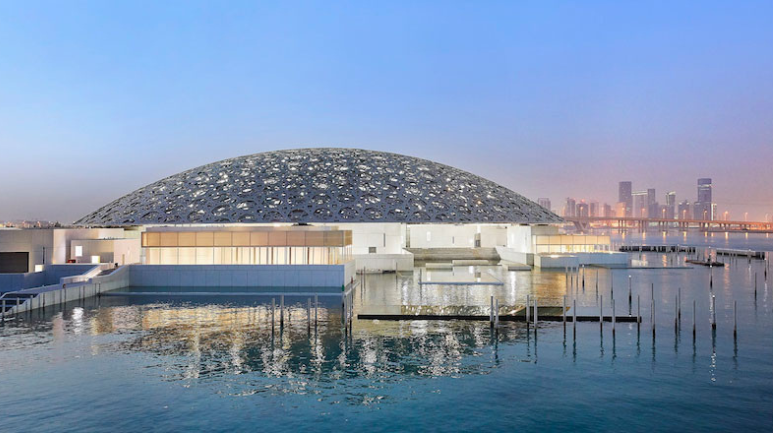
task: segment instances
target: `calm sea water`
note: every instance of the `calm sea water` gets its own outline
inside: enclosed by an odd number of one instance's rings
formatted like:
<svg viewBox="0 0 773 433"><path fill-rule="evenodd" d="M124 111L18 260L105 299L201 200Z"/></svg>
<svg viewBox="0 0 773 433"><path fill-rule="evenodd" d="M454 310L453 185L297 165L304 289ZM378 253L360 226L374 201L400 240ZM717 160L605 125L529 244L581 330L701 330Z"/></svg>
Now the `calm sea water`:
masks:
<svg viewBox="0 0 773 433"><path fill-rule="evenodd" d="M487 268L472 269L503 283L496 286L415 286L415 274L371 276L355 297L358 311L404 305L420 306L485 305L493 294L505 305L521 303L526 295L537 296L542 305L556 305L565 293L581 314L597 314L600 296L607 315L612 291L618 316L636 311L639 296L643 325L617 323L614 334L610 323L542 324L536 330L521 323L505 323L493 332L485 322L355 321L349 336L342 332L338 297L322 297L317 327L307 325L305 297L286 298L291 310L284 327L271 326L270 297L105 297L21 317L0 327L0 431L167 431L190 430L231 431L423 431L604 430L773 431L773 324L771 281L764 282L764 262L754 260L712 270L702 267L686 269L587 271L585 288L567 289L563 272L509 273ZM716 296L718 330L713 333L709 324L711 294ZM675 327L675 298L680 287L682 295L682 327ZM656 331L653 338L649 317L654 286ZM664 255L644 254L649 263L668 263ZM692 338L692 300L696 303L697 336ZM733 338L733 302L737 303L738 336ZM632 302L627 301L630 275ZM754 274L759 280L754 298Z"/></svg>

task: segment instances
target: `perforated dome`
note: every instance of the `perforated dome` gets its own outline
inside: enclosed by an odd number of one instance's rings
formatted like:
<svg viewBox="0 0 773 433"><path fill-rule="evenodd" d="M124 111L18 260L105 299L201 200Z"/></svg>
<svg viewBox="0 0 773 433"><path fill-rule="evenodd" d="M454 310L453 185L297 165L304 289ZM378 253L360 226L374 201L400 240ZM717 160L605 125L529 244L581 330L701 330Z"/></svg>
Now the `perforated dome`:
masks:
<svg viewBox="0 0 773 433"><path fill-rule="evenodd" d="M75 224L90 226L114 226L143 224L317 222L481 222L548 223L561 221L558 216L518 194L498 184L456 168L422 159L391 153L351 149L315 148L268 152L228 159L199 167L168 177L139 189L78 220Z"/></svg>

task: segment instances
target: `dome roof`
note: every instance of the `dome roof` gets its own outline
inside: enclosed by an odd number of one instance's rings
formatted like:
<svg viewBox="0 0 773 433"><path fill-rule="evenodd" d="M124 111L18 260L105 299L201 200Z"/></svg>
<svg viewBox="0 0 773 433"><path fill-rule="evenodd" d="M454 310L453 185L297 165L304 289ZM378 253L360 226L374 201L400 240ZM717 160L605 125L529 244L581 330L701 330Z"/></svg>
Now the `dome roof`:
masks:
<svg viewBox="0 0 773 433"><path fill-rule="evenodd" d="M558 216L518 194L498 184L456 168L426 160L398 154L354 149L313 148L274 151L228 159L191 169L153 183L124 196L77 221L76 225L97 226L112 226L146 224L312 222L459 222L551 223L561 221Z"/></svg>

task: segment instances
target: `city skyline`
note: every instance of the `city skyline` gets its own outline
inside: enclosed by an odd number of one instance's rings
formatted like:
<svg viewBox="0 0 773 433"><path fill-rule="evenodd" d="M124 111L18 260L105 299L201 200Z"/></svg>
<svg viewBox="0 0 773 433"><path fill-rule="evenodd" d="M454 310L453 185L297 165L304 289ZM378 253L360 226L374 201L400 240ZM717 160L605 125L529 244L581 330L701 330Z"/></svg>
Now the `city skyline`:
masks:
<svg viewBox="0 0 773 433"><path fill-rule="evenodd" d="M536 201L542 206L550 209L561 216L570 217L603 217L616 216L676 219L690 219L755 221L749 217L755 213L742 209L737 216L729 211L731 207L717 202L714 198L714 186L712 178L697 178L695 193L692 197L688 194L680 196L677 192L672 190L658 195L657 188L634 188L635 183L631 181L618 181L618 197L616 201L609 202L592 197L567 197L559 203L560 207L552 207L552 198L544 197L540 198ZM773 220L773 213L767 213L758 221L767 222ZM662 201L658 199L659 195Z"/></svg>

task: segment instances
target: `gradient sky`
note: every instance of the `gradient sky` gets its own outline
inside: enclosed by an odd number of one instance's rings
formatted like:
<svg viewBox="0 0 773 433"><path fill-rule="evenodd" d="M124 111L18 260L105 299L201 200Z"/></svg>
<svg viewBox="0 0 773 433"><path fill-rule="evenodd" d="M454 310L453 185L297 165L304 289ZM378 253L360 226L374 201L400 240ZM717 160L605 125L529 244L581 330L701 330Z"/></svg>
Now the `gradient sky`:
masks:
<svg viewBox="0 0 773 433"><path fill-rule="evenodd" d="M676 190L678 199L695 200L697 177L713 177L717 203L740 220L747 209L752 220L773 211L773 1L756 2L543 2L431 2L425 1L341 2L82 2L0 1L0 217L71 221L143 185L188 168L229 157L283 148L337 146L393 151L435 160L483 175L533 199L549 196L557 209L566 196L616 202L618 180L633 180L635 190L655 186L660 202L667 190Z"/></svg>

